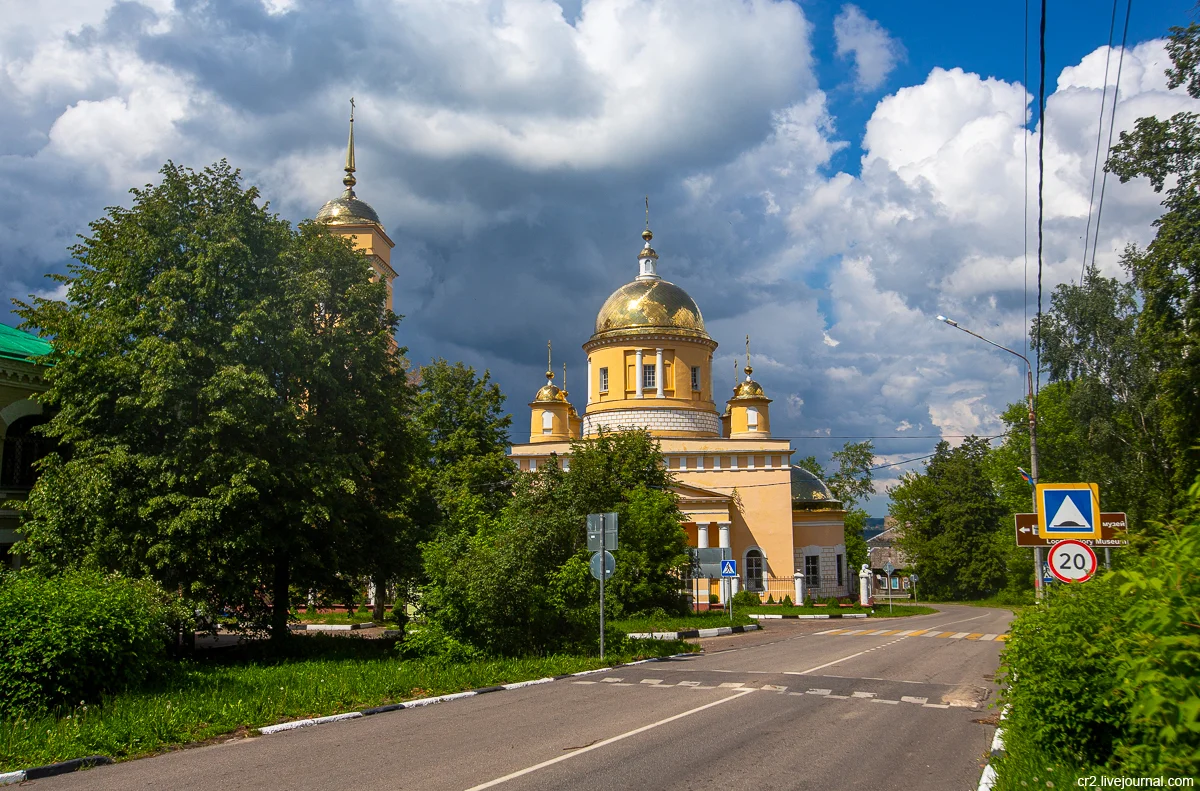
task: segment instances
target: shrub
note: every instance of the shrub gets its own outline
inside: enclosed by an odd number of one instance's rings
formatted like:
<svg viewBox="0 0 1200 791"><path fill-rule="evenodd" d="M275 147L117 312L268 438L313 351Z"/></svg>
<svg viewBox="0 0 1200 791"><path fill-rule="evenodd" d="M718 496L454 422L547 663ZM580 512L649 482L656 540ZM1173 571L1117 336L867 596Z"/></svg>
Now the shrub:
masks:
<svg viewBox="0 0 1200 791"><path fill-rule="evenodd" d="M759 594L748 590L741 590L733 596L731 601L733 606L738 607L751 607L758 606L762 603Z"/></svg>
<svg viewBox="0 0 1200 791"><path fill-rule="evenodd" d="M1013 623L1009 640L1003 656L1005 699L1010 706L1009 727L1022 732L1031 742L1044 745L1050 754L1078 765L1101 765L1106 761L1127 717L1123 707L1114 698L1117 681L1110 631L1119 614L1116 591L1108 579L1099 579L1080 585L1049 587L1044 604L1026 611Z"/></svg>
<svg viewBox="0 0 1200 791"><path fill-rule="evenodd" d="M13 572L0 577L0 717L37 713L62 705L97 700L100 696L136 686L157 672L178 629L191 626L186 606L153 583L90 571L71 571L49 578L30 572Z"/></svg>
<svg viewBox="0 0 1200 791"><path fill-rule="evenodd" d="M793 603L790 595L785 595L781 601L782 606L787 607L792 607Z"/></svg>

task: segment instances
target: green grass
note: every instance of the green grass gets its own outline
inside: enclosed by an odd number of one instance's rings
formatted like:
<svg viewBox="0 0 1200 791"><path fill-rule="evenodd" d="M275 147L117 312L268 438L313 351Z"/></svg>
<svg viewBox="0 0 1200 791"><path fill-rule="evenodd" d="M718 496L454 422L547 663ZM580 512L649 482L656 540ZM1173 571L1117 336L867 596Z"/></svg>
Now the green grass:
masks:
<svg viewBox="0 0 1200 791"><path fill-rule="evenodd" d="M734 625L748 625L756 622L739 611L735 610L732 621L726 612L712 612L694 613L682 616L665 616L653 618L635 618L618 620L610 622L613 628L626 633L641 633L655 631L661 632L711 628Z"/></svg>
<svg viewBox="0 0 1200 791"><path fill-rule="evenodd" d="M353 613L342 612L324 613L307 612L303 611L298 613L298 618L301 623L328 624L350 624L370 622L374 621L371 611L366 609L361 609ZM387 611L384 622L376 625L388 625L391 621L392 616L390 611Z"/></svg>
<svg viewBox="0 0 1200 791"><path fill-rule="evenodd" d="M930 607L909 605L893 605L893 612L889 613L887 604L876 604L873 614L869 608L855 607L851 608L795 606L788 607L782 606L763 606L746 608L744 612L757 614L806 615L868 613L868 617L878 618L885 617L901 617L917 615L933 614L938 611Z"/></svg>
<svg viewBox="0 0 1200 791"><path fill-rule="evenodd" d="M161 751L167 748L289 720L334 714L410 699L597 668L637 658L666 655L689 649L686 644L666 641L634 641L625 655L609 654L603 662L595 657L565 656L477 661L457 664L398 659L392 642L317 635L291 638L282 658L268 646L254 645L212 652L210 657L175 663L154 687L88 703L58 714L0 723L0 773L95 754L103 754L119 760Z"/></svg>

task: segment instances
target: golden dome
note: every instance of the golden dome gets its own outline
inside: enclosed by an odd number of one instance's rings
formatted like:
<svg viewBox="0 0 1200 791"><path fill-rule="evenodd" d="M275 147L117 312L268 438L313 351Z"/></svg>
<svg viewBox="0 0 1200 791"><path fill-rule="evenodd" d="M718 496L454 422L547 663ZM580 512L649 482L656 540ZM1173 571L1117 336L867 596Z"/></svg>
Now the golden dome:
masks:
<svg viewBox="0 0 1200 791"><path fill-rule="evenodd" d="M331 225L374 224L383 229L379 217L373 208L365 202L357 198L352 189L348 189L339 197L328 201L316 215L316 220Z"/></svg>
<svg viewBox="0 0 1200 791"><path fill-rule="evenodd" d="M746 375L745 380L735 385L733 400L740 399L749 399L754 398L758 399L765 398L765 393L761 385L752 379L751 376L753 369L748 365L743 369Z"/></svg>
<svg viewBox="0 0 1200 791"><path fill-rule="evenodd" d="M695 301L681 288L667 281L655 278L635 281L622 286L607 299L598 313L595 326L595 335L612 334L624 331L663 331L697 337L708 338L701 313Z"/></svg>
<svg viewBox="0 0 1200 791"><path fill-rule="evenodd" d="M734 391L734 398L761 398L766 396L761 386L756 382L752 380L748 380L738 384Z"/></svg>

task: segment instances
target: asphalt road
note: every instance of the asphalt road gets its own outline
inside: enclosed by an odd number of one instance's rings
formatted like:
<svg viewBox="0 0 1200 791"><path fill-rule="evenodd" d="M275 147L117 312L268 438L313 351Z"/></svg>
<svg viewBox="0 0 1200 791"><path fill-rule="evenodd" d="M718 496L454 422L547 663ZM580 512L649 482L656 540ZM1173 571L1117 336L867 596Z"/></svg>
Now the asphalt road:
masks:
<svg viewBox="0 0 1200 791"><path fill-rule="evenodd" d="M568 788L627 789L852 789L930 791L975 789L993 732L994 675L1002 642L978 638L1007 632L1010 612L943 605L939 614L886 621L772 622L763 633L705 641L705 655L615 669L589 676L294 731L197 748L27 783L38 789L126 790L131 789L287 789L292 790L381 789L545 791ZM931 630L924 635L827 633L838 627L851 630ZM945 630L962 637L929 637Z"/></svg>

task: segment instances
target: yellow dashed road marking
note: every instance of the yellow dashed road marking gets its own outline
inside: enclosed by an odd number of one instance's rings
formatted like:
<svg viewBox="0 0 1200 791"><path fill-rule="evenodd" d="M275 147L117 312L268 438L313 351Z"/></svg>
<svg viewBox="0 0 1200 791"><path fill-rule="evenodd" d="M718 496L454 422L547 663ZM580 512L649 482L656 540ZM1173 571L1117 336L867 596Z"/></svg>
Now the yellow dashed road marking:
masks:
<svg viewBox="0 0 1200 791"><path fill-rule="evenodd" d="M983 633L971 633L966 635L966 639L971 640L977 640L983 636Z"/></svg>

